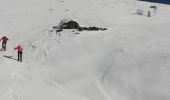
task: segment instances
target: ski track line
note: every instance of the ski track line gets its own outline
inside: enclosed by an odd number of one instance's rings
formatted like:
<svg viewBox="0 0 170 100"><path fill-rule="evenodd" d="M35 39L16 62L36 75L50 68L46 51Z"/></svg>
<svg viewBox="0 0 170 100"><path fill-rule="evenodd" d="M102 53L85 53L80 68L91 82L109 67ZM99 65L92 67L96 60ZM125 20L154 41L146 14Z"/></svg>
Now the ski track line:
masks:
<svg viewBox="0 0 170 100"><path fill-rule="evenodd" d="M113 100L106 90L105 89L101 83L103 83L98 79L96 79L96 84L100 91L103 95L106 100Z"/></svg>

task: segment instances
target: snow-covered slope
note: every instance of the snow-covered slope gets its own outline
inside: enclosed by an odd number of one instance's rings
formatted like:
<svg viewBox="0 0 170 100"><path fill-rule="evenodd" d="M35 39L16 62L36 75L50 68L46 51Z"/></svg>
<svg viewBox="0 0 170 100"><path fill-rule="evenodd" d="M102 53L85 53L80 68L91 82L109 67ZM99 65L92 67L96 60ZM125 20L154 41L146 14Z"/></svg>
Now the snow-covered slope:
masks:
<svg viewBox="0 0 170 100"><path fill-rule="evenodd" d="M141 2L137 2L133 0L11 0L0 0L0 9L1 13L0 20L0 36L6 35L10 38L6 52L0 52L0 100L54 100L58 99L63 100L140 100L170 100L170 94L169 64L170 56L169 36L170 15L170 6L155 4L158 8L157 14L150 17L134 15L135 9L144 9L145 12L152 3ZM52 27L58 25L61 19L69 17L79 22L83 26L93 26L106 27L109 29L103 32L99 31L94 32L84 31L77 35L77 30L65 30L57 34ZM24 45L24 58L22 63L16 61L17 52L14 52L13 58L9 58L13 52L13 48L18 44Z"/></svg>

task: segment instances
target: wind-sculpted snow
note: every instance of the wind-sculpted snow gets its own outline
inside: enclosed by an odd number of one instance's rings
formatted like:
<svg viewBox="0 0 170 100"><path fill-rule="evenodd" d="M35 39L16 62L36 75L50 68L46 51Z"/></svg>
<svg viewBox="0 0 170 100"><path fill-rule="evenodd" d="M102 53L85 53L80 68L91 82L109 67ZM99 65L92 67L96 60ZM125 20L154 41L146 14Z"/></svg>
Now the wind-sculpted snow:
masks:
<svg viewBox="0 0 170 100"><path fill-rule="evenodd" d="M136 55L128 54L116 54L115 57L117 58L114 64L106 74L104 78L105 87L107 88L110 94L113 98L117 96L122 97L121 95L124 95L124 98L119 99L121 100L138 100L142 99L147 100L162 100L160 99L168 100L170 99L169 94L169 89L166 87L169 87L169 77L168 79L169 73L169 67L168 69L169 61L168 63L169 57L169 53L165 53L158 52L154 53L149 53L143 54L137 57Z"/></svg>

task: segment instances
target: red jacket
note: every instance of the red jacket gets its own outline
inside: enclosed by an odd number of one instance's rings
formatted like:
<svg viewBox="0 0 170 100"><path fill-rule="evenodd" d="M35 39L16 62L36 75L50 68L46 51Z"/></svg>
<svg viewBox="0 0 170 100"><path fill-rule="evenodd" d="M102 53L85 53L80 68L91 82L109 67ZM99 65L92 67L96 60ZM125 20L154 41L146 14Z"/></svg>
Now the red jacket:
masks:
<svg viewBox="0 0 170 100"><path fill-rule="evenodd" d="M3 40L3 42L2 43L6 44L9 39L5 36L0 39Z"/></svg>
<svg viewBox="0 0 170 100"><path fill-rule="evenodd" d="M17 48L18 52L23 52L23 48L19 45L15 48L14 47L15 51Z"/></svg>

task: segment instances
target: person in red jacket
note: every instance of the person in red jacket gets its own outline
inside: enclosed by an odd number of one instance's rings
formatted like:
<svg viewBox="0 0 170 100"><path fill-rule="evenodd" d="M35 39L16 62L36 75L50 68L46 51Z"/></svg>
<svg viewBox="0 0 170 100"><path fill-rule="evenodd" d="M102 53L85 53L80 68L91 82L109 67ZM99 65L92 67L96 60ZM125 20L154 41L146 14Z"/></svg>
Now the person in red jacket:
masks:
<svg viewBox="0 0 170 100"><path fill-rule="evenodd" d="M22 60L23 48L19 45L16 47L14 47L14 50L18 50L18 59L17 60L21 62L22 62Z"/></svg>
<svg viewBox="0 0 170 100"><path fill-rule="evenodd" d="M9 39L5 36L1 38L0 41L2 40L2 50L6 51L6 46L7 42Z"/></svg>

